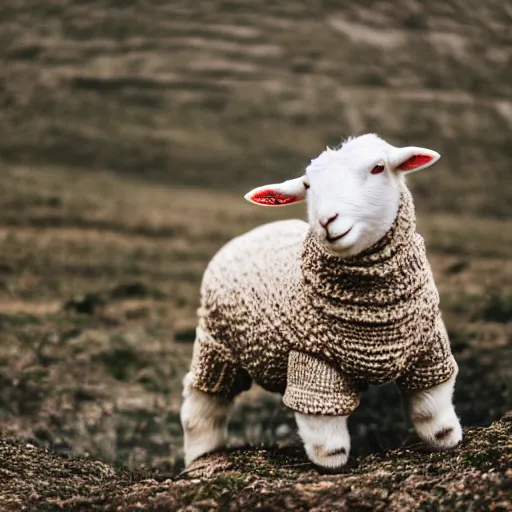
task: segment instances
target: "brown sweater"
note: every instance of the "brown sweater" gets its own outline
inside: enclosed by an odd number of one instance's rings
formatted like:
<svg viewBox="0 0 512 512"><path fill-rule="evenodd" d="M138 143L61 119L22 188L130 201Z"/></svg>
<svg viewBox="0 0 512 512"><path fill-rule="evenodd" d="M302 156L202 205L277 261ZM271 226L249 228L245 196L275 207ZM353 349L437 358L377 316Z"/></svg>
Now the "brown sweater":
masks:
<svg viewBox="0 0 512 512"><path fill-rule="evenodd" d="M193 385L202 391L220 394L230 398L250 387L253 380L268 390L284 393L283 402L291 408L305 414L348 415L358 406L360 392L369 384L379 384L394 380L406 389L427 389L448 380L456 368L439 310L439 298L425 252L423 239L416 233L414 207L410 193L404 185L400 208L393 226L383 239L362 254L349 259L342 259L327 253L303 221L285 221L265 225L231 241L212 260L205 273L202 286L202 300L192 365Z"/></svg>

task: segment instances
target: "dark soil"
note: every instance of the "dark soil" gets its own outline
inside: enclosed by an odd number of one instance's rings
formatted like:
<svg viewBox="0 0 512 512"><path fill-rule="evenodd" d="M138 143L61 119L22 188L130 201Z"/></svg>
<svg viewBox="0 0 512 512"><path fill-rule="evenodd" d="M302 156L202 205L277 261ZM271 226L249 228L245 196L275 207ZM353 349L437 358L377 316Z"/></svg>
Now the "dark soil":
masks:
<svg viewBox="0 0 512 512"><path fill-rule="evenodd" d="M322 475L306 461L302 452L296 449L257 449L215 454L199 459L185 471L177 475L120 470L91 459L62 457L29 444L3 441L0 445L0 506L2 510L100 510L225 511L272 510L317 511L343 510L366 511L402 510L479 512L484 510L505 512L512 510L512 414L486 428L466 429L463 444L450 453L428 453L419 445L353 460L339 475Z"/></svg>

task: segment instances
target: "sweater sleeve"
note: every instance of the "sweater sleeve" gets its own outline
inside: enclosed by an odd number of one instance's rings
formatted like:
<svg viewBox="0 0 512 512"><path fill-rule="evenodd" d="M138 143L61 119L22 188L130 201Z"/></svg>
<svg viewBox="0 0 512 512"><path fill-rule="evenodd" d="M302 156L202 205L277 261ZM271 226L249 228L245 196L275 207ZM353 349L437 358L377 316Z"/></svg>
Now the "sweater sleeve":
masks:
<svg viewBox="0 0 512 512"><path fill-rule="evenodd" d="M439 315L436 322L434 331L424 344L424 349L413 366L402 378L396 383L407 390L429 389L445 382L455 373L459 370L451 351L448 335L442 319Z"/></svg>
<svg viewBox="0 0 512 512"><path fill-rule="evenodd" d="M313 414L339 416L349 415L356 409L359 403L359 398L356 386L347 379L332 366L322 360L307 354L295 351L291 351L289 355L287 374L287 385L283 400L286 406L298 412L305 414Z"/></svg>
<svg viewBox="0 0 512 512"><path fill-rule="evenodd" d="M196 333L196 340L194 345L191 368L192 380L193 387L207 393L217 394L229 399L233 398L240 393L250 388L252 383L251 378L248 373L239 366L232 360L231 355L227 348L222 344L216 341L198 326Z"/></svg>

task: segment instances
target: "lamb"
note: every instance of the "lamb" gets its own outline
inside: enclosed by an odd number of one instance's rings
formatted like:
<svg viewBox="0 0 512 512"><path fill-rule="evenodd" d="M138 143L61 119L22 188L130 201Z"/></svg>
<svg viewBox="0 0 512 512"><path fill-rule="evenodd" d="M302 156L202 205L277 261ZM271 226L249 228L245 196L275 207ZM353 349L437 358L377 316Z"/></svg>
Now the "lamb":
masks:
<svg viewBox="0 0 512 512"><path fill-rule="evenodd" d="M187 465L202 455L225 446L227 420L234 398L256 382L269 391L282 393L284 404L294 410L300 436L310 461L323 468L336 469L346 464L351 444L346 420L358 405L360 393L368 386L394 381L408 393L410 418L420 438L435 449L449 449L460 443L463 434L451 400L458 368L450 349L449 341L439 308L439 298L421 236L416 231L414 206L404 176L429 167L441 157L435 151L418 147L396 148L372 133L346 140L339 148L324 151L310 163L302 177L254 189L245 196L251 203L275 207L307 200L308 222L293 220L268 223L232 240L216 254L206 269L202 284L198 326L190 371L184 378L183 402L180 415L184 433L185 461Z"/></svg>

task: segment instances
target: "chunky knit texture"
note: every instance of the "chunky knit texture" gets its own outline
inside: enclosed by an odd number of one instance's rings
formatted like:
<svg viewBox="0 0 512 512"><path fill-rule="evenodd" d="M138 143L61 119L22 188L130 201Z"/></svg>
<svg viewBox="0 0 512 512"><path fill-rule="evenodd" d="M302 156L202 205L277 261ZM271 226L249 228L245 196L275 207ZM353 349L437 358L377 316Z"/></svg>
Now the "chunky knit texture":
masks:
<svg viewBox="0 0 512 512"><path fill-rule="evenodd" d="M449 380L456 367L439 309L439 297L426 256L423 239L416 233L414 209L411 195L404 184L397 218L386 236L365 252L352 258L342 259L327 252L303 221L285 221L265 225L231 241L213 259L204 274L199 322L192 364L193 385L202 391L219 394L230 398L250 387L253 380L268 390L283 393L284 404L304 414L348 415L358 406L360 392L369 384L379 384L394 380L406 389L426 389Z"/></svg>

